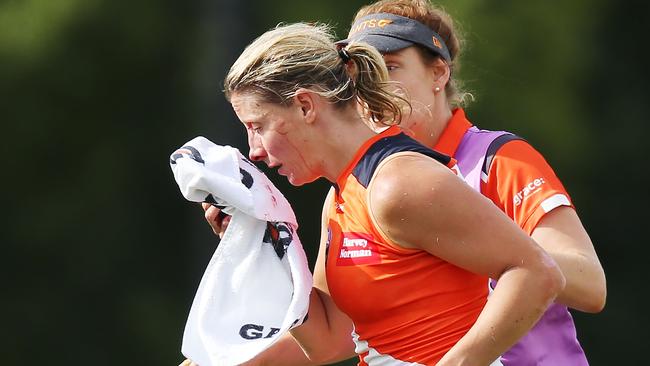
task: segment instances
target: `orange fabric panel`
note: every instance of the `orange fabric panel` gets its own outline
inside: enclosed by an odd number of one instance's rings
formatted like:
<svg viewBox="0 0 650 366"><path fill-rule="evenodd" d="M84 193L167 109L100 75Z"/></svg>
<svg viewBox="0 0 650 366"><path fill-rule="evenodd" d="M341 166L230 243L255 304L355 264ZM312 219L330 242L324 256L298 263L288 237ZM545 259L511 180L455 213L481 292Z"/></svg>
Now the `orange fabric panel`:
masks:
<svg viewBox="0 0 650 366"><path fill-rule="evenodd" d="M487 184L482 182L482 193L489 198L530 235L540 220L546 212L541 206L545 200L557 194L565 195L570 203L570 197L556 174L540 153L525 141L517 140L506 143L500 148L492 161Z"/></svg>
<svg viewBox="0 0 650 366"><path fill-rule="evenodd" d="M407 362L416 362L427 365L435 364L467 331L474 323L485 304L488 292L487 278L466 271L421 250L405 249L385 239L374 226L368 214L366 203L366 190L351 174L344 184L345 189L342 193L342 207L333 203L328 212L329 224L329 241L326 267L329 290L338 307L353 319L358 337L380 353Z"/></svg>

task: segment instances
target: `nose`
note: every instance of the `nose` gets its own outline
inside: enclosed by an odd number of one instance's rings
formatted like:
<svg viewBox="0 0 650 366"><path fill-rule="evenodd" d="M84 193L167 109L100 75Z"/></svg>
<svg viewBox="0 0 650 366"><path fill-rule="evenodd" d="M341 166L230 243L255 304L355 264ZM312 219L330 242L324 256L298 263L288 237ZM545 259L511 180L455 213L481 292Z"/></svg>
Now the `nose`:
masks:
<svg viewBox="0 0 650 366"><path fill-rule="evenodd" d="M264 161L267 156L266 152L262 145L260 136L254 133L248 133L249 153L249 159L252 161Z"/></svg>
<svg viewBox="0 0 650 366"><path fill-rule="evenodd" d="M253 147L251 147L249 151L249 159L252 161L264 161L267 155L263 148Z"/></svg>

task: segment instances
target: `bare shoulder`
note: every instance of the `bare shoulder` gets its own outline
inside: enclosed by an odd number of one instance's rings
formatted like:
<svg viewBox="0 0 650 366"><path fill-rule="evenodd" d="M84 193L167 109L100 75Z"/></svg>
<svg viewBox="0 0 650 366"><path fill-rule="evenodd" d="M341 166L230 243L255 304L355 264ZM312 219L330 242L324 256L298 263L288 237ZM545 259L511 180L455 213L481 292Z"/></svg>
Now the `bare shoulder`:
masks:
<svg viewBox="0 0 650 366"><path fill-rule="evenodd" d="M449 168L430 158L420 154L410 153L406 154L396 154L380 164L369 186L370 196L374 208L393 209L408 203L419 206L455 188L459 188L462 182Z"/></svg>
<svg viewBox="0 0 650 366"><path fill-rule="evenodd" d="M467 270L497 278L510 266L539 257L541 250L533 241L487 198L475 191L447 167L424 156L399 156L387 161L376 172L368 189L369 212L376 226L388 239L405 248L422 250Z"/></svg>
<svg viewBox="0 0 650 366"><path fill-rule="evenodd" d="M401 240L410 236L401 235L406 231L417 232L443 224L441 215L433 215L459 199L471 189L447 167L428 157L420 154L406 153L392 156L380 164L368 188L368 198L370 213L378 226L389 237L405 247L418 247L417 243Z"/></svg>

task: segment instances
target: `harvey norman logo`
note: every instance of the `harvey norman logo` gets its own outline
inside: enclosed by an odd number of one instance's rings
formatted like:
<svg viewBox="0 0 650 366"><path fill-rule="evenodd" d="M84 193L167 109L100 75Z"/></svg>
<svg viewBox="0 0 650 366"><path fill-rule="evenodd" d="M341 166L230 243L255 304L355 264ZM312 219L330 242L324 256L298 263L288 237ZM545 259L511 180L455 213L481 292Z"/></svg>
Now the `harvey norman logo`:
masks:
<svg viewBox="0 0 650 366"><path fill-rule="evenodd" d="M370 19L364 21L357 24L352 28L351 28L349 33L348 38L358 32L364 30L368 28L382 28L394 22L389 19Z"/></svg>
<svg viewBox="0 0 650 366"><path fill-rule="evenodd" d="M337 265L353 265L379 263L380 261L380 257L377 249L377 245L371 235L363 233L342 233L342 242L338 252Z"/></svg>

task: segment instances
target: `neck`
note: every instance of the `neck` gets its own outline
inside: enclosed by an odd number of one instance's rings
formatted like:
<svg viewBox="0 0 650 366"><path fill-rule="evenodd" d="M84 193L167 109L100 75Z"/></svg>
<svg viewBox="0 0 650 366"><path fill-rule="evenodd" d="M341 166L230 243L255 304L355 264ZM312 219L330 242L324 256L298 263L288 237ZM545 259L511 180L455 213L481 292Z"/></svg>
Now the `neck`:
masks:
<svg viewBox="0 0 650 366"><path fill-rule="evenodd" d="M426 122L423 131L419 132L416 138L419 142L428 147L433 148L437 143L452 116L452 112L445 101L445 103L436 103L437 108L432 111L430 120Z"/></svg>
<svg viewBox="0 0 650 366"><path fill-rule="evenodd" d="M351 111L343 112L336 118L332 118L322 124L326 130L323 135L323 140L320 146L320 156L323 156L322 161L323 177L331 182L335 182L343 171L348 165L364 142L376 135L362 120L356 111L353 108Z"/></svg>

